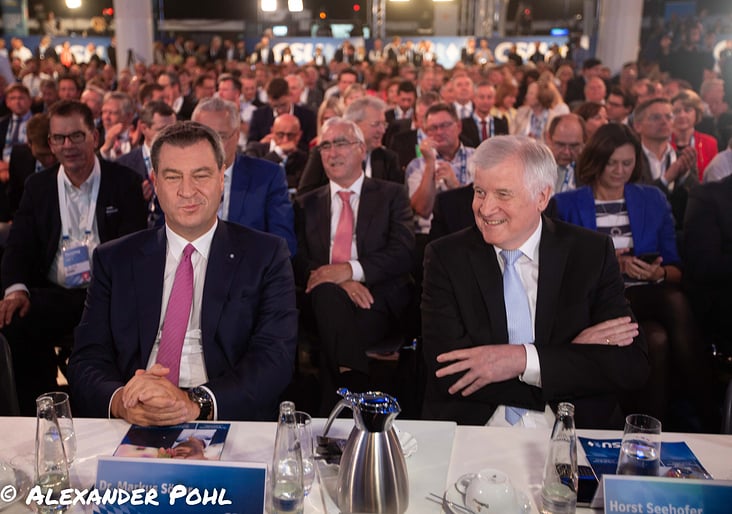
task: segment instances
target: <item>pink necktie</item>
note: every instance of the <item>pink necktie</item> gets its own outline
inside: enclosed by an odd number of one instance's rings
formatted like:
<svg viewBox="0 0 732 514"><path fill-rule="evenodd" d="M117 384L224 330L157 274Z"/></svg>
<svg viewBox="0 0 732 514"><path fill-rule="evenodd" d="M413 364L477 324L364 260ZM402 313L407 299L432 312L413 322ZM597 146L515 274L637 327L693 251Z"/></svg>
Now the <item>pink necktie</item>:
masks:
<svg viewBox="0 0 732 514"><path fill-rule="evenodd" d="M488 137L487 128L487 123L485 119L481 119L481 141L485 141Z"/></svg>
<svg viewBox="0 0 732 514"><path fill-rule="evenodd" d="M176 271L170 296L165 315L157 358L157 362L170 369L168 378L174 385L178 385L179 381L181 354L190 315L193 293L193 269L191 261L191 255L196 249L189 243L184 249L181 260Z"/></svg>
<svg viewBox="0 0 732 514"><path fill-rule="evenodd" d="M350 199L351 191L339 191L337 194L340 198L342 202L342 209L337 226L333 244L331 260L333 264L348 262L351 257L351 251L353 235L354 215L350 203Z"/></svg>

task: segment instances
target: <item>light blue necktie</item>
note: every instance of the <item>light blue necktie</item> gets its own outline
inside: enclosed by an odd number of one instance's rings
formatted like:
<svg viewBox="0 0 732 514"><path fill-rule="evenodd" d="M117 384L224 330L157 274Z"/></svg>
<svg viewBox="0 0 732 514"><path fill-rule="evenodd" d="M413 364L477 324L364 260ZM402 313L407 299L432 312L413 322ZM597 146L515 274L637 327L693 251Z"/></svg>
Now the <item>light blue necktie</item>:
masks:
<svg viewBox="0 0 732 514"><path fill-rule="evenodd" d="M504 298L507 320L509 344L524 344L533 342L533 335L528 298L515 266L516 261L524 254L519 250L503 250L499 253L505 262L503 277ZM528 411L525 409L506 406L505 418L512 426Z"/></svg>

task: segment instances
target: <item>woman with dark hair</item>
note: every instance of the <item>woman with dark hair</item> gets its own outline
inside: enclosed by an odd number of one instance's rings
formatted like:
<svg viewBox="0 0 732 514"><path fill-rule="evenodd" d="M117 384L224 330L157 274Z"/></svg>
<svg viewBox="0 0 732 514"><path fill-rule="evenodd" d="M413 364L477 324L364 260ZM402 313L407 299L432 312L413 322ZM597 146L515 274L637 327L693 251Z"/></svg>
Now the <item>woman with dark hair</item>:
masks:
<svg viewBox="0 0 732 514"><path fill-rule="evenodd" d="M573 111L576 114L585 120L585 124L587 135L587 140L589 140L600 127L608 123L606 107L604 105L594 102L584 102Z"/></svg>
<svg viewBox="0 0 732 514"><path fill-rule="evenodd" d="M494 106L491 110L491 115L497 117L505 117L509 125L509 131L516 114L516 110L515 106L518 93L518 87L511 81L504 80L497 86Z"/></svg>
<svg viewBox="0 0 732 514"><path fill-rule="evenodd" d="M656 187L635 183L641 176L641 144L629 128L622 124L608 124L599 128L582 151L577 164L578 181L586 185L575 190L558 194L554 198L558 215L562 220L604 233L612 238L626 287L625 294L647 338L652 371L642 398L647 402L639 405L637 396L632 399L633 409L639 408L660 418L665 418L669 388L672 384L666 379L667 375L680 378L677 382L699 394L703 383L699 343L700 339L686 298L679 287L682 278L681 261L677 249L673 219L670 207L663 193ZM686 399L700 401L697 395ZM703 408L698 412L703 415L707 411Z"/></svg>
<svg viewBox="0 0 732 514"><path fill-rule="evenodd" d="M692 90L683 90L671 99L672 111L674 116L672 132L671 144L677 152L681 152L685 147L690 146L696 151L698 175L699 181L702 181L705 169L718 152L717 139L709 135L695 130L695 125L701 121L703 113L703 103L699 96Z"/></svg>

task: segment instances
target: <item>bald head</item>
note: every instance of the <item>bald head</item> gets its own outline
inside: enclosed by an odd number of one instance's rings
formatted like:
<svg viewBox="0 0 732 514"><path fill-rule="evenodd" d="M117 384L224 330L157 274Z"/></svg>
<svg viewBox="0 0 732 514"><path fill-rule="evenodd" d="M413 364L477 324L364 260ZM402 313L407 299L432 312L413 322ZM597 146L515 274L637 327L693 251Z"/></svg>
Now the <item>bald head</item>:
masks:
<svg viewBox="0 0 732 514"><path fill-rule="evenodd" d="M586 137L586 132L584 120L575 114L567 114L553 118L548 131L548 144L559 166L566 166L576 161L584 145Z"/></svg>
<svg viewBox="0 0 732 514"><path fill-rule="evenodd" d="M274 121L272 128L272 133L275 144L284 150L294 150L301 136L301 126L298 118L292 114L286 113L278 116Z"/></svg>

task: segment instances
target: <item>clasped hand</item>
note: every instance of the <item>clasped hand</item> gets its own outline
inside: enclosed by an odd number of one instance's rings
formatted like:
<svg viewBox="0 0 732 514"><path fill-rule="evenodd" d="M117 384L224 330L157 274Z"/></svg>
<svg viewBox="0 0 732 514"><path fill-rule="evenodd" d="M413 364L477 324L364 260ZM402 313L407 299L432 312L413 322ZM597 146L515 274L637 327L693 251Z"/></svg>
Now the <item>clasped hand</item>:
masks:
<svg viewBox="0 0 732 514"><path fill-rule="evenodd" d="M163 426L177 424L197 419L199 409L197 405L189 399L185 392L168 380L169 369L156 364L148 370L137 370L134 377L129 380L122 390L116 393L113 399L112 414L129 422L145 426L150 425Z"/></svg>

